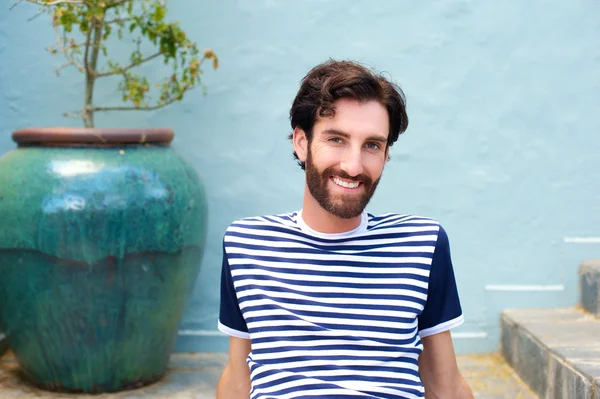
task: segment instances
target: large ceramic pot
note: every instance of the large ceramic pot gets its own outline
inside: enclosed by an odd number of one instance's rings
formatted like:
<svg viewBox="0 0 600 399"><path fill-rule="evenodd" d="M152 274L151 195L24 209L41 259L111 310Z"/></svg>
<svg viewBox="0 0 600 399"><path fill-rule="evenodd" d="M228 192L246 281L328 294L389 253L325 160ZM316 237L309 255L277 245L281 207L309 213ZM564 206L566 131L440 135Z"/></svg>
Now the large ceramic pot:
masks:
<svg viewBox="0 0 600 399"><path fill-rule="evenodd" d="M6 337L4 333L0 330L0 356L4 355L4 353L8 350L8 346Z"/></svg>
<svg viewBox="0 0 600 399"><path fill-rule="evenodd" d="M204 245L207 214L204 189L193 169L169 145L174 133L167 129L122 130L44 128L15 131L13 137L19 147L0 158L0 324L25 375L40 388L52 390L86 392L108 392L137 387L156 381L163 375L174 345L181 316L191 294L198 272Z"/></svg>

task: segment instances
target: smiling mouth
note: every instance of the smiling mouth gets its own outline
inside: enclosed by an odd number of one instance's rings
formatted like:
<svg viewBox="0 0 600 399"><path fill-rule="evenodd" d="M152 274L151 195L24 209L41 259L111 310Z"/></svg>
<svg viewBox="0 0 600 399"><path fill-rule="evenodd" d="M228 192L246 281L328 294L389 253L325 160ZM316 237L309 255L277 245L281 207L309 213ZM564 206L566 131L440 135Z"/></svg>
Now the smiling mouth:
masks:
<svg viewBox="0 0 600 399"><path fill-rule="evenodd" d="M348 182L344 181L337 177L333 177L331 180L337 185L346 188L351 189L355 189L359 187L360 183L361 182Z"/></svg>

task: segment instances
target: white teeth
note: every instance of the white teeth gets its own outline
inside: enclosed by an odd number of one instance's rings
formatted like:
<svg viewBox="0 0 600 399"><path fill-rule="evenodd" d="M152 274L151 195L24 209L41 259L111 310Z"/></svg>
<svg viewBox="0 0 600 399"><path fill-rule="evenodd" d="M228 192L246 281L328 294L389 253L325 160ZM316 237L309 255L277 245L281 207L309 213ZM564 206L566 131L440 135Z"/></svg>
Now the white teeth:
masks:
<svg viewBox="0 0 600 399"><path fill-rule="evenodd" d="M346 182L336 177L334 177L333 180L336 184L346 188L350 188L353 189L358 187L359 186L359 182L351 182L353 183Z"/></svg>

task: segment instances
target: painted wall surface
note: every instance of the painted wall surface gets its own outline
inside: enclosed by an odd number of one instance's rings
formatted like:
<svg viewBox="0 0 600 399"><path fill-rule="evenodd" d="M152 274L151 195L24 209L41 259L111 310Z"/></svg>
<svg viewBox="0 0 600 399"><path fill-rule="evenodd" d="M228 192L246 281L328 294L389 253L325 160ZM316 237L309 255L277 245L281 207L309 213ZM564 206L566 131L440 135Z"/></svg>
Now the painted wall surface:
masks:
<svg viewBox="0 0 600 399"><path fill-rule="evenodd" d="M229 223L244 216L299 210L303 191L303 173L291 157L288 111L301 79L310 67L330 57L355 59L387 72L406 92L410 126L394 147L379 188L369 207L369 211L413 213L437 218L448 231L466 322L453 334L459 353L495 351L498 344L498 319L501 308L570 306L578 303L577 270L581 260L600 256L600 245L571 238L600 236L600 2L591 0L424 1L310 0L228 0L202 2L170 1L169 18L177 19L199 45L216 50L222 67L205 73L206 97L200 90L190 93L182 103L151 113L112 113L97 117L97 127L171 127L177 132L174 147L192 162L207 186L210 210L208 246L193 300L183 323L177 350L226 351L227 338L216 330L219 299L222 236ZM81 124L61 117L62 112L79 108L82 97L82 77L71 69L57 78L53 69L65 61L43 50L53 43L53 32L45 16L26 22L37 10L24 2L10 12L6 3L0 10L0 155L15 148L9 136L14 129L29 126ZM98 104L114 104L118 97L107 83L97 93Z"/></svg>

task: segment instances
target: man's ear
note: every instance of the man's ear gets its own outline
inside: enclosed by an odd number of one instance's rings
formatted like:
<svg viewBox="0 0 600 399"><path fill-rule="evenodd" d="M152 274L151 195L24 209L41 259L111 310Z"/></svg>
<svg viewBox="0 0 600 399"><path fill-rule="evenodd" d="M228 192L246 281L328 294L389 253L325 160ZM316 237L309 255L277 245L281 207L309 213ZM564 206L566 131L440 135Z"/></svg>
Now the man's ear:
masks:
<svg viewBox="0 0 600 399"><path fill-rule="evenodd" d="M293 137L292 141L293 141L294 150L297 154L298 158L301 162L305 162L307 157L308 149L308 139L305 132L300 128L296 127L293 133Z"/></svg>

